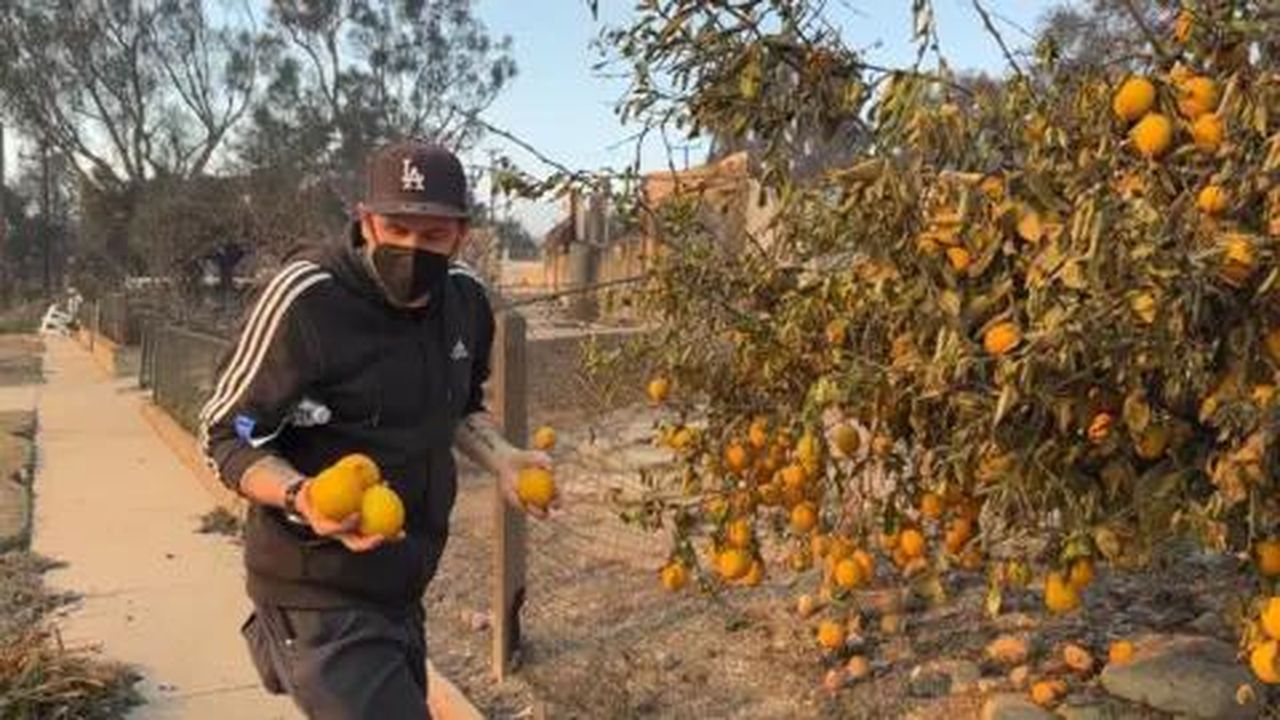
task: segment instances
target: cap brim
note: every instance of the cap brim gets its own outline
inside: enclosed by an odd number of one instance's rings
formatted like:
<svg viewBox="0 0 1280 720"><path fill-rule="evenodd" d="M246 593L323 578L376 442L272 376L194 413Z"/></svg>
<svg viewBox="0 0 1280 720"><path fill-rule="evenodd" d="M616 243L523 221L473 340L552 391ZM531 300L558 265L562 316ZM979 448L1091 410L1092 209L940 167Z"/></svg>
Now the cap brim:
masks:
<svg viewBox="0 0 1280 720"><path fill-rule="evenodd" d="M423 215L454 218L465 219L469 218L469 214L465 211L453 206L437 203L389 202L367 202L364 207L370 212L385 215L403 214L412 215Z"/></svg>

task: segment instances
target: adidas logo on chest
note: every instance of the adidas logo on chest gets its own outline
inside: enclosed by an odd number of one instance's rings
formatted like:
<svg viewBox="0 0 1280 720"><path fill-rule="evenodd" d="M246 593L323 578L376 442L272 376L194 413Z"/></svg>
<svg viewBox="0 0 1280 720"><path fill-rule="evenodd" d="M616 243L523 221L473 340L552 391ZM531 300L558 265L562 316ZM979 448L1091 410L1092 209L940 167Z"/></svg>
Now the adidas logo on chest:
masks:
<svg viewBox="0 0 1280 720"><path fill-rule="evenodd" d="M460 361L469 359L470 355L468 349L461 339L457 339L450 353L451 360Z"/></svg>

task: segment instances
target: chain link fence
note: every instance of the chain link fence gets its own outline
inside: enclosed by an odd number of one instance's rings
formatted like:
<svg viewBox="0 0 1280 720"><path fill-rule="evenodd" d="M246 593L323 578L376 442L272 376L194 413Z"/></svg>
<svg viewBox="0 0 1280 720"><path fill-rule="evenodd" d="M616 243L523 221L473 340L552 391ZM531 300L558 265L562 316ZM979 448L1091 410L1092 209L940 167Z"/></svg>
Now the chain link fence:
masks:
<svg viewBox="0 0 1280 720"><path fill-rule="evenodd" d="M153 401L183 427L192 433L196 431L200 409L212 391L216 378L217 363L231 343L224 338L179 327L162 321L157 320L144 324L141 334L142 352L139 381L141 386L152 390Z"/></svg>
<svg viewBox="0 0 1280 720"><path fill-rule="evenodd" d="M99 333L119 345L136 345L140 342L142 322L149 313L146 301L142 298L130 296L123 292L105 294L98 302L101 308Z"/></svg>

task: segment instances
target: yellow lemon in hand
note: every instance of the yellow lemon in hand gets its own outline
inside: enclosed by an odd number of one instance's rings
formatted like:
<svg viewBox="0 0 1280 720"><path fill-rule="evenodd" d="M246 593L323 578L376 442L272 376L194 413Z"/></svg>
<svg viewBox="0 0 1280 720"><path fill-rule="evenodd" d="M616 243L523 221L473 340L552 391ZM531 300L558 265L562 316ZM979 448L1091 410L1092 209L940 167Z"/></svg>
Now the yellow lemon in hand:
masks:
<svg viewBox="0 0 1280 720"><path fill-rule="evenodd" d="M527 506L534 507L544 510L548 507L555 495L555 483L551 472L545 468L537 467L527 467L520 471L517 478L516 490L521 502Z"/></svg>
<svg viewBox="0 0 1280 720"><path fill-rule="evenodd" d="M323 471L307 484L306 488L308 499L315 510L330 520L341 521L360 510L362 494L365 489L361 477L348 468L335 465Z"/></svg>
<svg viewBox="0 0 1280 720"><path fill-rule="evenodd" d="M388 486L379 484L368 489L362 494L360 531L363 535L391 537L398 535L403 527L405 511L401 498Z"/></svg>
<svg viewBox="0 0 1280 720"><path fill-rule="evenodd" d="M363 488L369 488L381 482L381 471L375 462L369 456L359 453L353 453L345 456L336 462L333 466L335 470L352 473L360 482Z"/></svg>

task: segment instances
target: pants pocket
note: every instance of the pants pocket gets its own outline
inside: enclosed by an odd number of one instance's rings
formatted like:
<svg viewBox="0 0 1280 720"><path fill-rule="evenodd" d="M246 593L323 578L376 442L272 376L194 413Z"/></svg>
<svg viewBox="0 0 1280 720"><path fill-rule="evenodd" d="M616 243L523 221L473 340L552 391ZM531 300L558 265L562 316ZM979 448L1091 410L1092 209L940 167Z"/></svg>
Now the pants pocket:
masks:
<svg viewBox="0 0 1280 720"><path fill-rule="evenodd" d="M251 659L264 688L271 694L284 694L286 691L280 678L273 658L270 639L262 625L262 621L257 612L252 612L241 628L241 632L247 643Z"/></svg>

